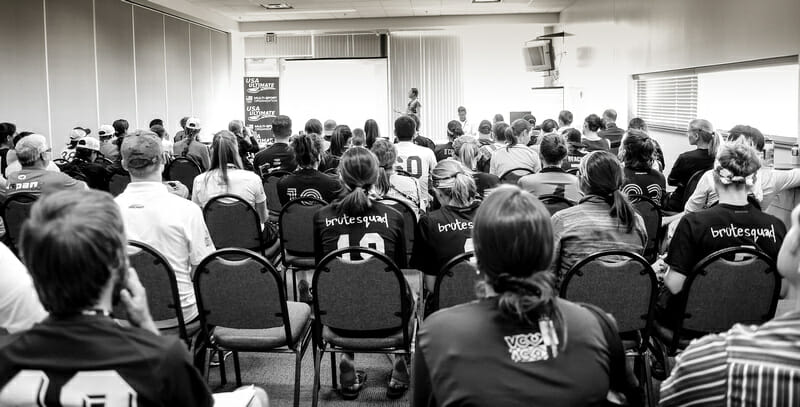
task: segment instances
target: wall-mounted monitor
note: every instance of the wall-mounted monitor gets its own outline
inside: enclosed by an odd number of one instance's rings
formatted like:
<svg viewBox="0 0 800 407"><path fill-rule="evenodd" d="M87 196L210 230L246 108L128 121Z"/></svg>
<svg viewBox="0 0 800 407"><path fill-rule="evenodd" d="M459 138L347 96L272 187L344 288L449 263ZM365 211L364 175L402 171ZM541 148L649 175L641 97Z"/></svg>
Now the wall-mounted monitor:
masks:
<svg viewBox="0 0 800 407"><path fill-rule="evenodd" d="M546 40L528 42L523 49L523 55L525 62L527 71L532 72L538 72L549 71L553 69L553 52L551 42L547 40Z"/></svg>

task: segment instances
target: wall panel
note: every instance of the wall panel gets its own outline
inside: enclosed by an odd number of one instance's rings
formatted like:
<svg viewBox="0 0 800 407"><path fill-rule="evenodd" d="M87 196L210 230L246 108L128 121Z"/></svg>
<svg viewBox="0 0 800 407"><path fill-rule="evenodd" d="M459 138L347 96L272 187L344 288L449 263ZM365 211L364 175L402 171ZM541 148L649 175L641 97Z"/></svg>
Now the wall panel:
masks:
<svg viewBox="0 0 800 407"><path fill-rule="evenodd" d="M0 29L0 55L4 55L0 72L0 87L4 94L0 99L0 122L6 121L15 123L19 130L28 130L50 135L48 115L47 82L45 59L44 18L42 1L0 1L0 15L4 17Z"/></svg>
<svg viewBox="0 0 800 407"><path fill-rule="evenodd" d="M54 151L59 152L65 143L70 130L76 126L88 126L96 129L98 119L92 0L46 0L46 16L47 44L52 135Z"/></svg>
<svg viewBox="0 0 800 407"><path fill-rule="evenodd" d="M203 133L207 134L211 129L205 124L210 124L212 89L211 54L210 33L208 29L190 23L191 72L192 70L191 85L192 89L193 115L199 118L205 127ZM203 140L210 140L210 137L204 135Z"/></svg>
<svg viewBox="0 0 800 407"><path fill-rule="evenodd" d="M115 119L123 118L135 123L136 117L136 101L133 30L132 5L115 1L95 1L97 40L97 71L99 94L99 108L100 124L111 124Z"/></svg>
<svg viewBox="0 0 800 407"><path fill-rule="evenodd" d="M169 17L165 17L166 52L167 91L169 111L165 123L168 131L173 134L179 130L179 122L182 117L191 115L192 109L191 68L189 38L189 23Z"/></svg>
<svg viewBox="0 0 800 407"><path fill-rule="evenodd" d="M232 104L226 102L233 97L230 70L230 39L228 34L214 31L210 31L212 87L210 124L215 129L224 129L228 122L234 118L242 118L242 111L236 112L231 111Z"/></svg>
<svg viewBox="0 0 800 407"><path fill-rule="evenodd" d="M134 21L137 91L138 116L132 128L146 128L150 120L156 118L165 119L167 115L166 84L164 36L164 26L163 15L140 7L134 7Z"/></svg>

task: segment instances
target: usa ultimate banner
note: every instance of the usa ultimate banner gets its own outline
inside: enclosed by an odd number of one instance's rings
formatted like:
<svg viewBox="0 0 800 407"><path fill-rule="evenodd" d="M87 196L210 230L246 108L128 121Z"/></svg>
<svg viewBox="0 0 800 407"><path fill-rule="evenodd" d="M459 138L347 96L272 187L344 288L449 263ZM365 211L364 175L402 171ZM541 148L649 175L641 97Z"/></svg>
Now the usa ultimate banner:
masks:
<svg viewBox="0 0 800 407"><path fill-rule="evenodd" d="M245 124L253 133L261 145L272 141L273 137L272 129L272 123L274 119L279 113L279 95L278 90L279 78L275 77L244 77L245 103Z"/></svg>

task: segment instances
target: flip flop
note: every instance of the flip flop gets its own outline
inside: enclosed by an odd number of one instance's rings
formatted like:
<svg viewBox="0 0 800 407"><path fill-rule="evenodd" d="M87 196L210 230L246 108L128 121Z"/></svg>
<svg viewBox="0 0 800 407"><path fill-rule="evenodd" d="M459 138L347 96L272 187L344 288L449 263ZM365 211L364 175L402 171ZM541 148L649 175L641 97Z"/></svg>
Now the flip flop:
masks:
<svg viewBox="0 0 800 407"><path fill-rule="evenodd" d="M343 399L348 400L354 400L358 397L359 393L364 387L366 382L367 376L366 372L361 370L356 370L356 378L355 383L349 386L340 386L340 393Z"/></svg>
<svg viewBox="0 0 800 407"><path fill-rule="evenodd" d="M391 379L387 386L387 390L386 394L388 399L396 399L400 398L408 391L409 387L409 383L404 383Z"/></svg>

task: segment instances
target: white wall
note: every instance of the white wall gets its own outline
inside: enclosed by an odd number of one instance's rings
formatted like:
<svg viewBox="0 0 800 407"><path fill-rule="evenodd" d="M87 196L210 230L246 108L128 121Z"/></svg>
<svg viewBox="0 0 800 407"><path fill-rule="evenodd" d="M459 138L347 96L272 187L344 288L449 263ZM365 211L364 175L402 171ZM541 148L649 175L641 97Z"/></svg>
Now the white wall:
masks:
<svg viewBox="0 0 800 407"><path fill-rule="evenodd" d="M796 22L800 14L800 0L669 0L578 0L560 14L560 27L575 36L565 38L563 50L567 51L561 66L561 81L574 98L571 108L578 121L590 113L599 113L606 108L613 107L620 113L619 122L627 122L632 74L678 69L800 54L800 25ZM668 135L661 141L669 163L676 158L670 152L679 152L687 149L684 136Z"/></svg>

